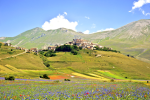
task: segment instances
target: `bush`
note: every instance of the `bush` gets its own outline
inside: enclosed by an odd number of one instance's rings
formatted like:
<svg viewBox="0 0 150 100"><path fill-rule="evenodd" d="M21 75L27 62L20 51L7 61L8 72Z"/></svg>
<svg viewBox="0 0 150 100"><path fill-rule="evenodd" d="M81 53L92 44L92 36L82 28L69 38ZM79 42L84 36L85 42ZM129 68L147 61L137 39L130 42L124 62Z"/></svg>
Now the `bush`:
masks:
<svg viewBox="0 0 150 100"><path fill-rule="evenodd" d="M40 78L50 79L47 74L44 74L43 77L41 75Z"/></svg>
<svg viewBox="0 0 150 100"><path fill-rule="evenodd" d="M50 67L50 65L48 61L46 62L44 62L44 64L46 67Z"/></svg>
<svg viewBox="0 0 150 100"><path fill-rule="evenodd" d="M64 79L64 81L72 81L69 79Z"/></svg>
<svg viewBox="0 0 150 100"><path fill-rule="evenodd" d="M39 53L47 57L51 57L56 56L55 52L52 50L50 50L48 51L44 53L45 52L41 52Z"/></svg>
<svg viewBox="0 0 150 100"><path fill-rule="evenodd" d="M112 82L114 82L114 79L109 80Z"/></svg>
<svg viewBox="0 0 150 100"><path fill-rule="evenodd" d="M12 52L8 52L6 53L13 54L13 52Z"/></svg>
<svg viewBox="0 0 150 100"><path fill-rule="evenodd" d="M5 80L15 80L15 77L13 76L8 76L10 77L5 77Z"/></svg>
<svg viewBox="0 0 150 100"><path fill-rule="evenodd" d="M82 50L82 47L79 47L80 50Z"/></svg>
<svg viewBox="0 0 150 100"><path fill-rule="evenodd" d="M79 53L75 50L73 50L70 52L74 55L77 55Z"/></svg>
<svg viewBox="0 0 150 100"><path fill-rule="evenodd" d="M2 44L1 42L0 45L0 49L2 45Z"/></svg>

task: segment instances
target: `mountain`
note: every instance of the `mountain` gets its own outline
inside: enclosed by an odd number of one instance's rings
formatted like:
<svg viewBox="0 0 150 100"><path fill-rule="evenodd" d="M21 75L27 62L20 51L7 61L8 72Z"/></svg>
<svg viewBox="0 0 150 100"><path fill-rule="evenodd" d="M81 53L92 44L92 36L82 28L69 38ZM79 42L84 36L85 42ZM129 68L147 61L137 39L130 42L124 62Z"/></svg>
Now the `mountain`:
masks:
<svg viewBox="0 0 150 100"><path fill-rule="evenodd" d="M115 30L111 31L97 32L98 33L88 34L84 34L81 32L76 32L72 30L63 28L58 28L60 29L46 31L38 27L27 31L22 33L17 36L13 37L6 37L0 38L0 41L5 42L10 42L14 45L27 48L37 47L38 48L42 48L46 47L50 45L61 44L63 44L70 41L75 38L80 38L88 40L92 42L101 44L101 45L110 47L117 50L118 50L122 51L120 52L126 55L128 54L133 56L143 61L150 62L150 19L141 19L143 20L136 21L128 24Z"/></svg>
<svg viewBox="0 0 150 100"><path fill-rule="evenodd" d="M89 34L89 36L91 41L94 41L100 43L102 45L108 46L113 48L114 49L120 50L123 54L129 54L136 57L137 58L143 61L150 62L150 20L146 20L142 19L143 20L136 21L128 24L122 27L112 31L108 32L102 32L96 33L90 36Z"/></svg>
<svg viewBox="0 0 150 100"><path fill-rule="evenodd" d="M51 45L59 44L63 44L67 42L72 41L73 38L80 38L80 36L84 35L84 34L80 32L76 32L72 30L63 28L61 28L54 30L50 30L46 31L38 27L33 29L32 29L22 33L17 36L13 37L8 37L1 39L0 40L0 41L5 42L10 42L14 45L22 47L28 48L28 49L33 47L42 48L45 46L45 47Z"/></svg>

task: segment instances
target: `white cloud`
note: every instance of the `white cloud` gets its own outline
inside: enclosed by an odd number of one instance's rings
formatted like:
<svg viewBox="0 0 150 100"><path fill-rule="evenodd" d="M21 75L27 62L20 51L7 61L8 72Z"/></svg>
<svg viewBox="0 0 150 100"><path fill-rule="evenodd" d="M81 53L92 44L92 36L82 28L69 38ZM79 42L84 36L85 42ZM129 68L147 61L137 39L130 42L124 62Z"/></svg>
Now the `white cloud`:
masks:
<svg viewBox="0 0 150 100"><path fill-rule="evenodd" d="M150 15L150 13L146 13L146 17L148 15Z"/></svg>
<svg viewBox="0 0 150 100"><path fill-rule="evenodd" d="M97 32L108 31L116 30L113 28L105 28L107 29L102 29L97 31Z"/></svg>
<svg viewBox="0 0 150 100"><path fill-rule="evenodd" d="M142 6L148 3L150 3L150 0L138 0L138 1L133 3L134 7L133 5L132 9L128 12L132 12L134 9L139 8L140 11L142 11L143 15L150 15L150 13L145 13L145 11L141 9Z"/></svg>
<svg viewBox="0 0 150 100"><path fill-rule="evenodd" d="M86 34L89 34L89 30L87 30L82 33Z"/></svg>
<svg viewBox="0 0 150 100"><path fill-rule="evenodd" d="M85 16L86 19L91 19L89 17Z"/></svg>
<svg viewBox="0 0 150 100"><path fill-rule="evenodd" d="M71 22L66 19L65 19L64 15L60 15L60 13L58 16L50 20L49 23L47 20L42 26L42 28L45 30L52 30L60 28L64 28L71 29L75 31L76 31L76 27L78 24L78 22L74 21L76 22ZM68 14L66 13L64 12L64 14Z"/></svg>
<svg viewBox="0 0 150 100"><path fill-rule="evenodd" d="M67 12L64 12L65 15L67 15Z"/></svg>
<svg viewBox="0 0 150 100"><path fill-rule="evenodd" d="M95 28L96 26L96 24L92 24L92 27L90 28Z"/></svg>
<svg viewBox="0 0 150 100"><path fill-rule="evenodd" d="M146 15L150 15L150 13L145 13L145 11L143 9L139 8L139 10L143 13L141 14L148 16Z"/></svg>

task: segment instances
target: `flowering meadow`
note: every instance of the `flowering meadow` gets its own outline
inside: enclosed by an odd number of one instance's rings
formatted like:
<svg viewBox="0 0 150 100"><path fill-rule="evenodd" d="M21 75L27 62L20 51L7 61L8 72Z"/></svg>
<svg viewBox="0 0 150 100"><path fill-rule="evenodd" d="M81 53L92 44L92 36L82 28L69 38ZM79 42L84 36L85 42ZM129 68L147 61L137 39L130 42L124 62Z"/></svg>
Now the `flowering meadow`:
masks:
<svg viewBox="0 0 150 100"><path fill-rule="evenodd" d="M58 81L38 81L20 80L10 81L0 80L0 100L150 100L150 88L149 86L144 84L145 83L126 82L106 82L92 81L86 80L78 81L76 80L67 82L62 80Z"/></svg>

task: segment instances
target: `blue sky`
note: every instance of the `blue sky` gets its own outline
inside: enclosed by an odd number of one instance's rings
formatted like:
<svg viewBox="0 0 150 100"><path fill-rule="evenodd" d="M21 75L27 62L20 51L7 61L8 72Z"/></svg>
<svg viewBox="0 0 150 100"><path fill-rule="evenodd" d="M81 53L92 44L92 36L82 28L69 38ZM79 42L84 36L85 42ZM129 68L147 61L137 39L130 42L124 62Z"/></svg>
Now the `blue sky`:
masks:
<svg viewBox="0 0 150 100"><path fill-rule="evenodd" d="M136 21L142 19L150 19L150 0L0 0L0 37L12 37L17 35L21 33L34 28L37 27L43 28L45 30L56 29L60 27L63 27L72 29L76 31L84 32L86 34L90 34L94 32L101 31L116 29L125 25L131 22Z"/></svg>

